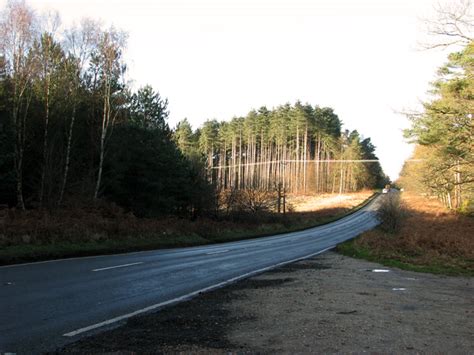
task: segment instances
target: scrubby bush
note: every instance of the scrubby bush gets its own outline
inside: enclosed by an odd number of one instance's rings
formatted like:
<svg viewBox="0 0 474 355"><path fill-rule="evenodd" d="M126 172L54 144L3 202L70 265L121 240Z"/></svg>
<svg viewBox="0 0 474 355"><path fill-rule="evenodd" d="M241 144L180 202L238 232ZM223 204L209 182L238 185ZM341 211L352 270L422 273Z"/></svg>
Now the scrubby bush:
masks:
<svg viewBox="0 0 474 355"><path fill-rule="evenodd" d="M243 190L233 189L229 189L218 192L218 208L220 216L235 221L244 221L250 223L261 221L268 221L272 216L276 206L277 198L275 192L258 189L247 189Z"/></svg>
<svg viewBox="0 0 474 355"><path fill-rule="evenodd" d="M219 207L221 211L225 211L227 215L241 212L248 213L256 213L269 212L274 209L277 198L275 192L259 189L247 189L243 190L234 189L230 189L219 192Z"/></svg>
<svg viewBox="0 0 474 355"><path fill-rule="evenodd" d="M399 231L406 213L403 207L399 193L391 193L384 196L381 204L378 210L377 215L380 222L379 228L386 232L391 233L395 233Z"/></svg>
<svg viewBox="0 0 474 355"><path fill-rule="evenodd" d="M237 209L247 212L254 213L269 212L275 205L276 201L276 197L274 192L264 190L256 189L248 189L239 191L237 202Z"/></svg>

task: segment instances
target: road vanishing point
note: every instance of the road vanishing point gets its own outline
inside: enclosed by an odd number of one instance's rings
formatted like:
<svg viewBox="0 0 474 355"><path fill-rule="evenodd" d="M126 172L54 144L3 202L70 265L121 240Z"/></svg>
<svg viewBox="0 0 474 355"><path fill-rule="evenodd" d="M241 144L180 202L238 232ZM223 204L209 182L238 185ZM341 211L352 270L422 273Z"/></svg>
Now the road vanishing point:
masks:
<svg viewBox="0 0 474 355"><path fill-rule="evenodd" d="M375 214L381 195L359 210L332 223L296 232L223 244L102 256L75 258L0 267L0 353L38 353L52 351L82 337L115 327L136 315L158 310L169 305L191 298L199 294L288 263L307 258L324 252L347 240L375 227L379 223Z"/></svg>

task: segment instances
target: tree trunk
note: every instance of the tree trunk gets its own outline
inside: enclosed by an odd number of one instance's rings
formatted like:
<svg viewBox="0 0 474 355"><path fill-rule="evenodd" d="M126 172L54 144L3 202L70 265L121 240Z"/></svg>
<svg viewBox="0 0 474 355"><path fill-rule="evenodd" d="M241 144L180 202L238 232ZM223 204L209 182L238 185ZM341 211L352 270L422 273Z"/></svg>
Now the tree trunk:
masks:
<svg viewBox="0 0 474 355"><path fill-rule="evenodd" d="M321 153L320 155L321 149L320 145L321 145L320 139L320 135L318 132L318 136L316 145L317 149L315 159L316 157L315 170L316 168L315 177L315 189L318 194L320 191L320 180L319 182L320 176L320 161Z"/></svg>
<svg viewBox="0 0 474 355"><path fill-rule="evenodd" d="M67 140L66 156L65 163L64 172L61 187L60 193L58 201L58 206L61 206L63 199L66 186L67 182L70 162L70 156L72 141L72 136L76 113L76 103L74 102L72 110L71 120L68 133Z"/></svg>
<svg viewBox="0 0 474 355"><path fill-rule="evenodd" d="M105 153L105 141L107 134L108 127L110 118L110 84L107 79L106 83L104 100L103 113L100 147L99 168L98 172L96 185L94 195L94 199L98 199L101 183L103 170L103 166Z"/></svg>
<svg viewBox="0 0 474 355"><path fill-rule="evenodd" d="M15 156L14 163L15 167L16 183L17 207L18 208L25 211L25 207L23 193L23 169L24 151L26 135L26 121L30 103L31 101L31 95L26 95L26 102L23 114L21 114L21 100L23 96L23 91L17 96L17 88L15 84L13 104L13 120L15 124L16 133L15 146Z"/></svg>
<svg viewBox="0 0 474 355"><path fill-rule="evenodd" d="M304 145L303 162L304 160L303 167L303 190L306 195L307 185L307 154L308 134L308 129L307 124L305 128L304 141Z"/></svg>
<svg viewBox="0 0 474 355"><path fill-rule="evenodd" d="M22 124L23 120L18 117L20 114L18 108L14 107L13 112L13 118L16 123L16 130L15 153L15 162L16 184L17 206L20 210L25 210L25 206L23 196L23 160L24 146L23 142L24 132L24 124Z"/></svg>
<svg viewBox="0 0 474 355"><path fill-rule="evenodd" d="M47 155L48 136L49 124L49 110L50 112L49 104L50 86L49 82L49 78L46 78L45 99L45 121L43 141L42 165L41 180L39 199L39 204L41 208L43 206L44 192L45 179L46 175Z"/></svg>

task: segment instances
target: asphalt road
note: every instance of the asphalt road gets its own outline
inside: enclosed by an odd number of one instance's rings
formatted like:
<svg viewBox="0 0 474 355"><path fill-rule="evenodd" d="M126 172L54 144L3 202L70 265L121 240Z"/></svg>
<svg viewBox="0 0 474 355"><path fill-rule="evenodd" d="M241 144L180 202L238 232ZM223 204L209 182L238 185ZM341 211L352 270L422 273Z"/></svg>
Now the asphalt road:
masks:
<svg viewBox="0 0 474 355"><path fill-rule="evenodd" d="M320 253L377 225L375 213L378 198L359 211L333 223L303 231L263 238L209 246L140 252L136 253L80 258L0 267L0 352L33 353L52 351L58 347L88 335L117 325L134 315L157 309L193 296L210 289L215 288L276 266Z"/></svg>

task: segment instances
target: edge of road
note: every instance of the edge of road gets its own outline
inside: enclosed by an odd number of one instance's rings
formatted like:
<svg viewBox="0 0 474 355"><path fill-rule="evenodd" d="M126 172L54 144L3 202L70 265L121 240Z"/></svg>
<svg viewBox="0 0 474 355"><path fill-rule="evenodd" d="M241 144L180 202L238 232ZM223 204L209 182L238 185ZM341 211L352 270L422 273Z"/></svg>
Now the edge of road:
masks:
<svg viewBox="0 0 474 355"><path fill-rule="evenodd" d="M87 332L123 321L138 315L158 310L165 307L185 301L187 301L204 293L219 289L242 280L288 264L307 259L319 255L332 249L337 245L333 245L329 247L314 253L309 254L304 256L282 262L262 268L236 276L229 279L189 293L163 302L159 303L119 316L97 323L65 333L63 337L71 338Z"/></svg>
<svg viewBox="0 0 474 355"><path fill-rule="evenodd" d="M229 285L250 277L255 276L279 267L319 255L335 248L338 243L329 246L322 250L289 260L284 261L242 274L206 287L196 290L184 295L158 303L146 307L135 311L108 319L98 323L93 324L73 330L62 335L67 338L73 338L79 335L87 333L94 330L109 326L113 327L118 326L121 322L133 317L153 311L156 311L166 307L172 305L198 297L201 294L225 287ZM379 194L375 193L362 203L354 208L348 213L341 217L319 225L290 232L280 233L271 235L275 236L307 230L329 224L335 222L351 215L372 203Z"/></svg>

